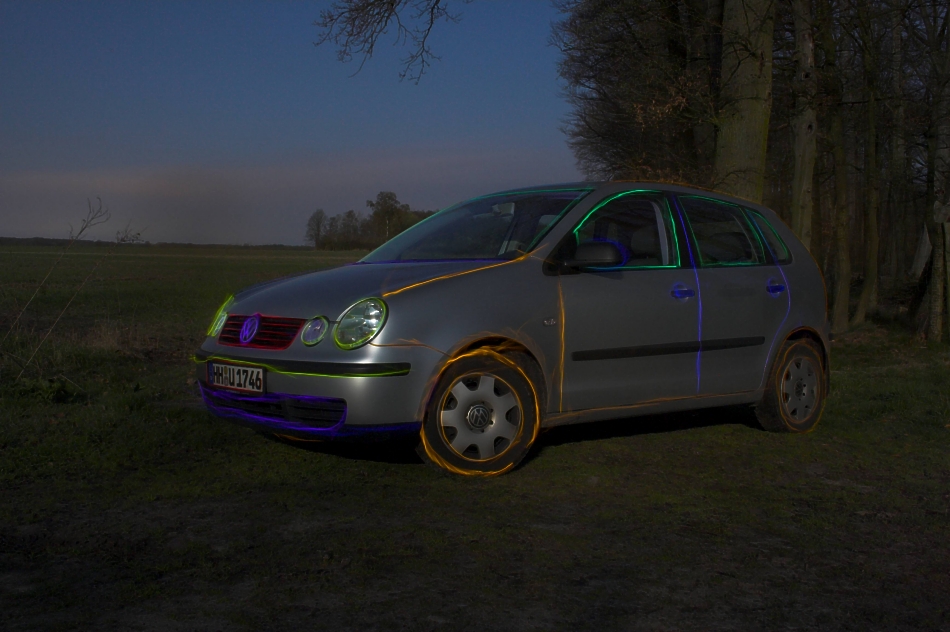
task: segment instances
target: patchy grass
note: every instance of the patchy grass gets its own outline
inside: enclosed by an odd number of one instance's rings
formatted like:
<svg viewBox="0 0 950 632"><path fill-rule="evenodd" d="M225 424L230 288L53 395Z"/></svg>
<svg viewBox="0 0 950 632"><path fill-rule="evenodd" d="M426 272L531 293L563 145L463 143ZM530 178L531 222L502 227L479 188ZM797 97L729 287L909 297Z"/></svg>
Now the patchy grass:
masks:
<svg viewBox="0 0 950 632"><path fill-rule="evenodd" d="M103 249L77 245L5 344L0 376L0 625L7 630L433 629L539 629L730 630L734 629L937 630L950 628L950 353L945 345L927 348L900 329L871 324L835 342L831 397L819 430L804 436L773 435L757 429L749 409L729 408L560 428L545 433L525 465L500 479L472 480L439 475L419 463L409 445L300 447L275 441L207 415L198 405L189 360L217 306L229 293L252 282L350 260L357 254L228 248L122 247L105 261L17 384L12 378ZM47 270L55 248L7 246L0 248L0 337Z"/></svg>

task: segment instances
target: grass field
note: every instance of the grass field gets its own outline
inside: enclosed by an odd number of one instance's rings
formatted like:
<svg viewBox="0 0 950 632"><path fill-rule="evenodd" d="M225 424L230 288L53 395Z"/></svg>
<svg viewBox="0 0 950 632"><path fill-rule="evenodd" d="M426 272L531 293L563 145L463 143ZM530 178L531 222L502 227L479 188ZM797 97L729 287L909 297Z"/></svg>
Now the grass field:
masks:
<svg viewBox="0 0 950 632"><path fill-rule="evenodd" d="M760 431L748 409L727 408L549 430L524 465L504 477L481 480L444 476L422 465L409 444L297 448L208 416L198 404L190 359L218 305L230 292L257 281L352 260L359 254L284 249L77 245L61 262L3 346L0 374L0 629L9 630L862 630L950 630L950 348L926 347L895 325L873 324L835 341L831 392L823 423L809 436L781 436ZM0 338L47 272L61 247L0 245ZM97 261L98 266L19 381L20 367Z"/></svg>

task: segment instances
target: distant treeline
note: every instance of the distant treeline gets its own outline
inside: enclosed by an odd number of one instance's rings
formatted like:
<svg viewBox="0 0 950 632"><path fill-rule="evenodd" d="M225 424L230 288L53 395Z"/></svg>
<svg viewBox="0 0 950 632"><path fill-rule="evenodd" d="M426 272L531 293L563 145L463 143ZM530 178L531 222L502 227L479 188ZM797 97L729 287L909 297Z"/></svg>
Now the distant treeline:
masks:
<svg viewBox="0 0 950 632"><path fill-rule="evenodd" d="M351 210L328 217L323 209L317 209L309 218L306 230L306 240L316 248L331 250L373 249L425 218L432 215L435 211L420 211L410 209L409 205L399 202L394 192L379 192L375 201L367 200L367 207L372 211L368 217Z"/></svg>

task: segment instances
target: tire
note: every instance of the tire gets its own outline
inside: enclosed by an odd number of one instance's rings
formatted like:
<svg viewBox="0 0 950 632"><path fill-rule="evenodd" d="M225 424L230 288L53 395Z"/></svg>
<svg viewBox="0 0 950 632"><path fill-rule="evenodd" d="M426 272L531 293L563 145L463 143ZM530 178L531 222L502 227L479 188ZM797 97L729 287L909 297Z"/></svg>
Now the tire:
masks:
<svg viewBox="0 0 950 632"><path fill-rule="evenodd" d="M421 440L418 451L424 461L445 471L460 475L491 476L509 472L526 456L537 436L540 425L539 397L532 377L537 373L520 354L506 356L485 348L454 358L443 371L430 398L421 430Z"/></svg>
<svg viewBox="0 0 950 632"><path fill-rule="evenodd" d="M828 388L828 377L818 345L810 339L798 339L785 342L775 359L762 400L755 406L755 414L761 426L766 430L774 432L806 433L814 429L819 421L826 401Z"/></svg>

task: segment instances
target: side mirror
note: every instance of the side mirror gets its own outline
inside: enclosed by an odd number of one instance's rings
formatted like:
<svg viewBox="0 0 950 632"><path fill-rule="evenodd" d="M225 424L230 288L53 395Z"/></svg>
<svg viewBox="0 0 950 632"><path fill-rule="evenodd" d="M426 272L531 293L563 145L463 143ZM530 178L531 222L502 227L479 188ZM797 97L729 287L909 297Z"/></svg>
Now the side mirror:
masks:
<svg viewBox="0 0 950 632"><path fill-rule="evenodd" d="M607 268L622 265L625 259L616 244L606 241L587 241L578 245L573 258L564 261L562 265L567 268L581 269L594 268Z"/></svg>

